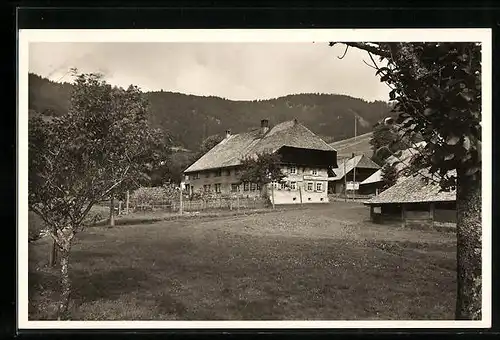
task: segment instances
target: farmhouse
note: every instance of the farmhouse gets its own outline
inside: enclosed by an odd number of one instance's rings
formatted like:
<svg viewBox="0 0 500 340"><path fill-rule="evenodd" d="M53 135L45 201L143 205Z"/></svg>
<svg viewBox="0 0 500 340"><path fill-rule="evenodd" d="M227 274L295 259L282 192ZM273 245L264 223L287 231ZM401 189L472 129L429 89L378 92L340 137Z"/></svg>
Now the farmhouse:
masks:
<svg viewBox="0 0 500 340"><path fill-rule="evenodd" d="M381 223L398 221L404 226L411 226L415 224L431 227L437 224L451 224L456 223L456 191L444 192L440 192L439 184L432 181L426 182L424 177L434 178L425 170L420 170L421 174L401 178L396 184L364 203L370 207L370 216L373 221Z"/></svg>
<svg viewBox="0 0 500 340"><path fill-rule="evenodd" d="M352 190L359 187L360 183L369 177L381 167L378 165L365 155L358 155L351 158L340 161L338 167L333 168L333 176L329 177L329 191L332 193L343 193L344 191L345 184L347 181L347 189Z"/></svg>
<svg viewBox="0 0 500 340"><path fill-rule="evenodd" d="M295 119L270 127L268 120L261 120L261 127L248 132L232 135L228 130L224 139L184 171L185 179L185 188L191 194L201 191L210 191L219 194L225 194L238 193L248 197L255 197L264 193L277 204L315 203L328 202L327 189L328 168L337 166L336 160L337 154L335 150ZM282 164L282 170L285 175L284 184L273 183L264 188L260 188L257 183L240 183L239 176L241 169L241 160L246 157L253 156L263 152L276 153L281 156Z"/></svg>

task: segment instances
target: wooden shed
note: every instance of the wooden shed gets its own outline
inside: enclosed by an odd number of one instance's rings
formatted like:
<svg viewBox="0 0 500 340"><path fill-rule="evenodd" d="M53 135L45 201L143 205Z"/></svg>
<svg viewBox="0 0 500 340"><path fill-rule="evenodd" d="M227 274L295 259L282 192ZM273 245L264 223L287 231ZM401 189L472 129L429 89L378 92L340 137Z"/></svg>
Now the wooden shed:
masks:
<svg viewBox="0 0 500 340"><path fill-rule="evenodd" d="M437 225L456 224L456 191L445 192L441 191L438 183L432 181L426 182L424 177L433 178L426 170L422 170L418 175L400 178L395 185L384 191L377 196L363 203L370 207L370 217L372 221L379 223L399 221L404 227L411 227L414 225L431 227Z"/></svg>

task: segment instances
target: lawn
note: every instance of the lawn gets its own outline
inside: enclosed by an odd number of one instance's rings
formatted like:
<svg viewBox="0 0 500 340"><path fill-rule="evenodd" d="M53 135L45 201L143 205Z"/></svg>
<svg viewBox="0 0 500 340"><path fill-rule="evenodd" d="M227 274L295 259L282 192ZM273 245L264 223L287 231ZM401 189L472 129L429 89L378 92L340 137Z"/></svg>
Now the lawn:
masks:
<svg viewBox="0 0 500 340"><path fill-rule="evenodd" d="M398 226L376 225L368 222L368 209L358 203L335 202L330 204L310 206L306 208L241 216L227 216L178 219L138 225L121 225L113 228L93 227L78 236L71 257L71 277L74 289L71 305L72 320L290 320L453 319L455 299L455 238L453 233L402 229ZM51 240L45 238L30 244L29 313L30 320L53 319L58 288L54 270L46 267Z"/></svg>

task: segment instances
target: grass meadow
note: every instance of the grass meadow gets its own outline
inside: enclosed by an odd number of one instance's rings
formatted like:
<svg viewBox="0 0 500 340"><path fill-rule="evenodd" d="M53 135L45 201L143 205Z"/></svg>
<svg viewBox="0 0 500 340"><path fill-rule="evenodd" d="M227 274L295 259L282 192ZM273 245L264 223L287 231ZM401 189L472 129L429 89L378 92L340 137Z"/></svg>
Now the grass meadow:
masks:
<svg viewBox="0 0 500 340"><path fill-rule="evenodd" d="M240 215L205 216L152 221L148 223L123 223L111 228L101 226L91 227L77 236L70 259L70 275L73 287L70 308L72 320L393 320L454 319L456 276L456 241L453 233L424 230L408 230L396 225L377 225L368 221L368 208L354 202L335 202L328 204L306 206L301 208ZM57 268L47 267L51 240L46 237L29 244L29 320L55 319L58 295Z"/></svg>

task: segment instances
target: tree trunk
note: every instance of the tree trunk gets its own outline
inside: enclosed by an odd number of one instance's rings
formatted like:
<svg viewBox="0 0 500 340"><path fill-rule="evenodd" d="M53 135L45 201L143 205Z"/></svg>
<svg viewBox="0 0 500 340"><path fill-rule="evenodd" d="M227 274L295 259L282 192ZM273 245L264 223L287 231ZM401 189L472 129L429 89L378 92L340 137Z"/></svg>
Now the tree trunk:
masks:
<svg viewBox="0 0 500 340"><path fill-rule="evenodd" d="M481 178L473 179L458 171L457 176L457 289L456 320L481 320L481 314L482 290L481 251L482 222L481 213Z"/></svg>
<svg viewBox="0 0 500 340"><path fill-rule="evenodd" d="M71 285L69 277L69 250L65 250L60 248L59 250L60 258L61 269L60 273L61 277L60 276L61 290L61 296L58 309L58 320L67 320L69 317L68 312L69 302L71 290Z"/></svg>
<svg viewBox="0 0 500 340"><path fill-rule="evenodd" d="M54 267L56 265L57 261L58 248L57 244L55 240L53 240L52 246L49 259L49 265L50 267Z"/></svg>

